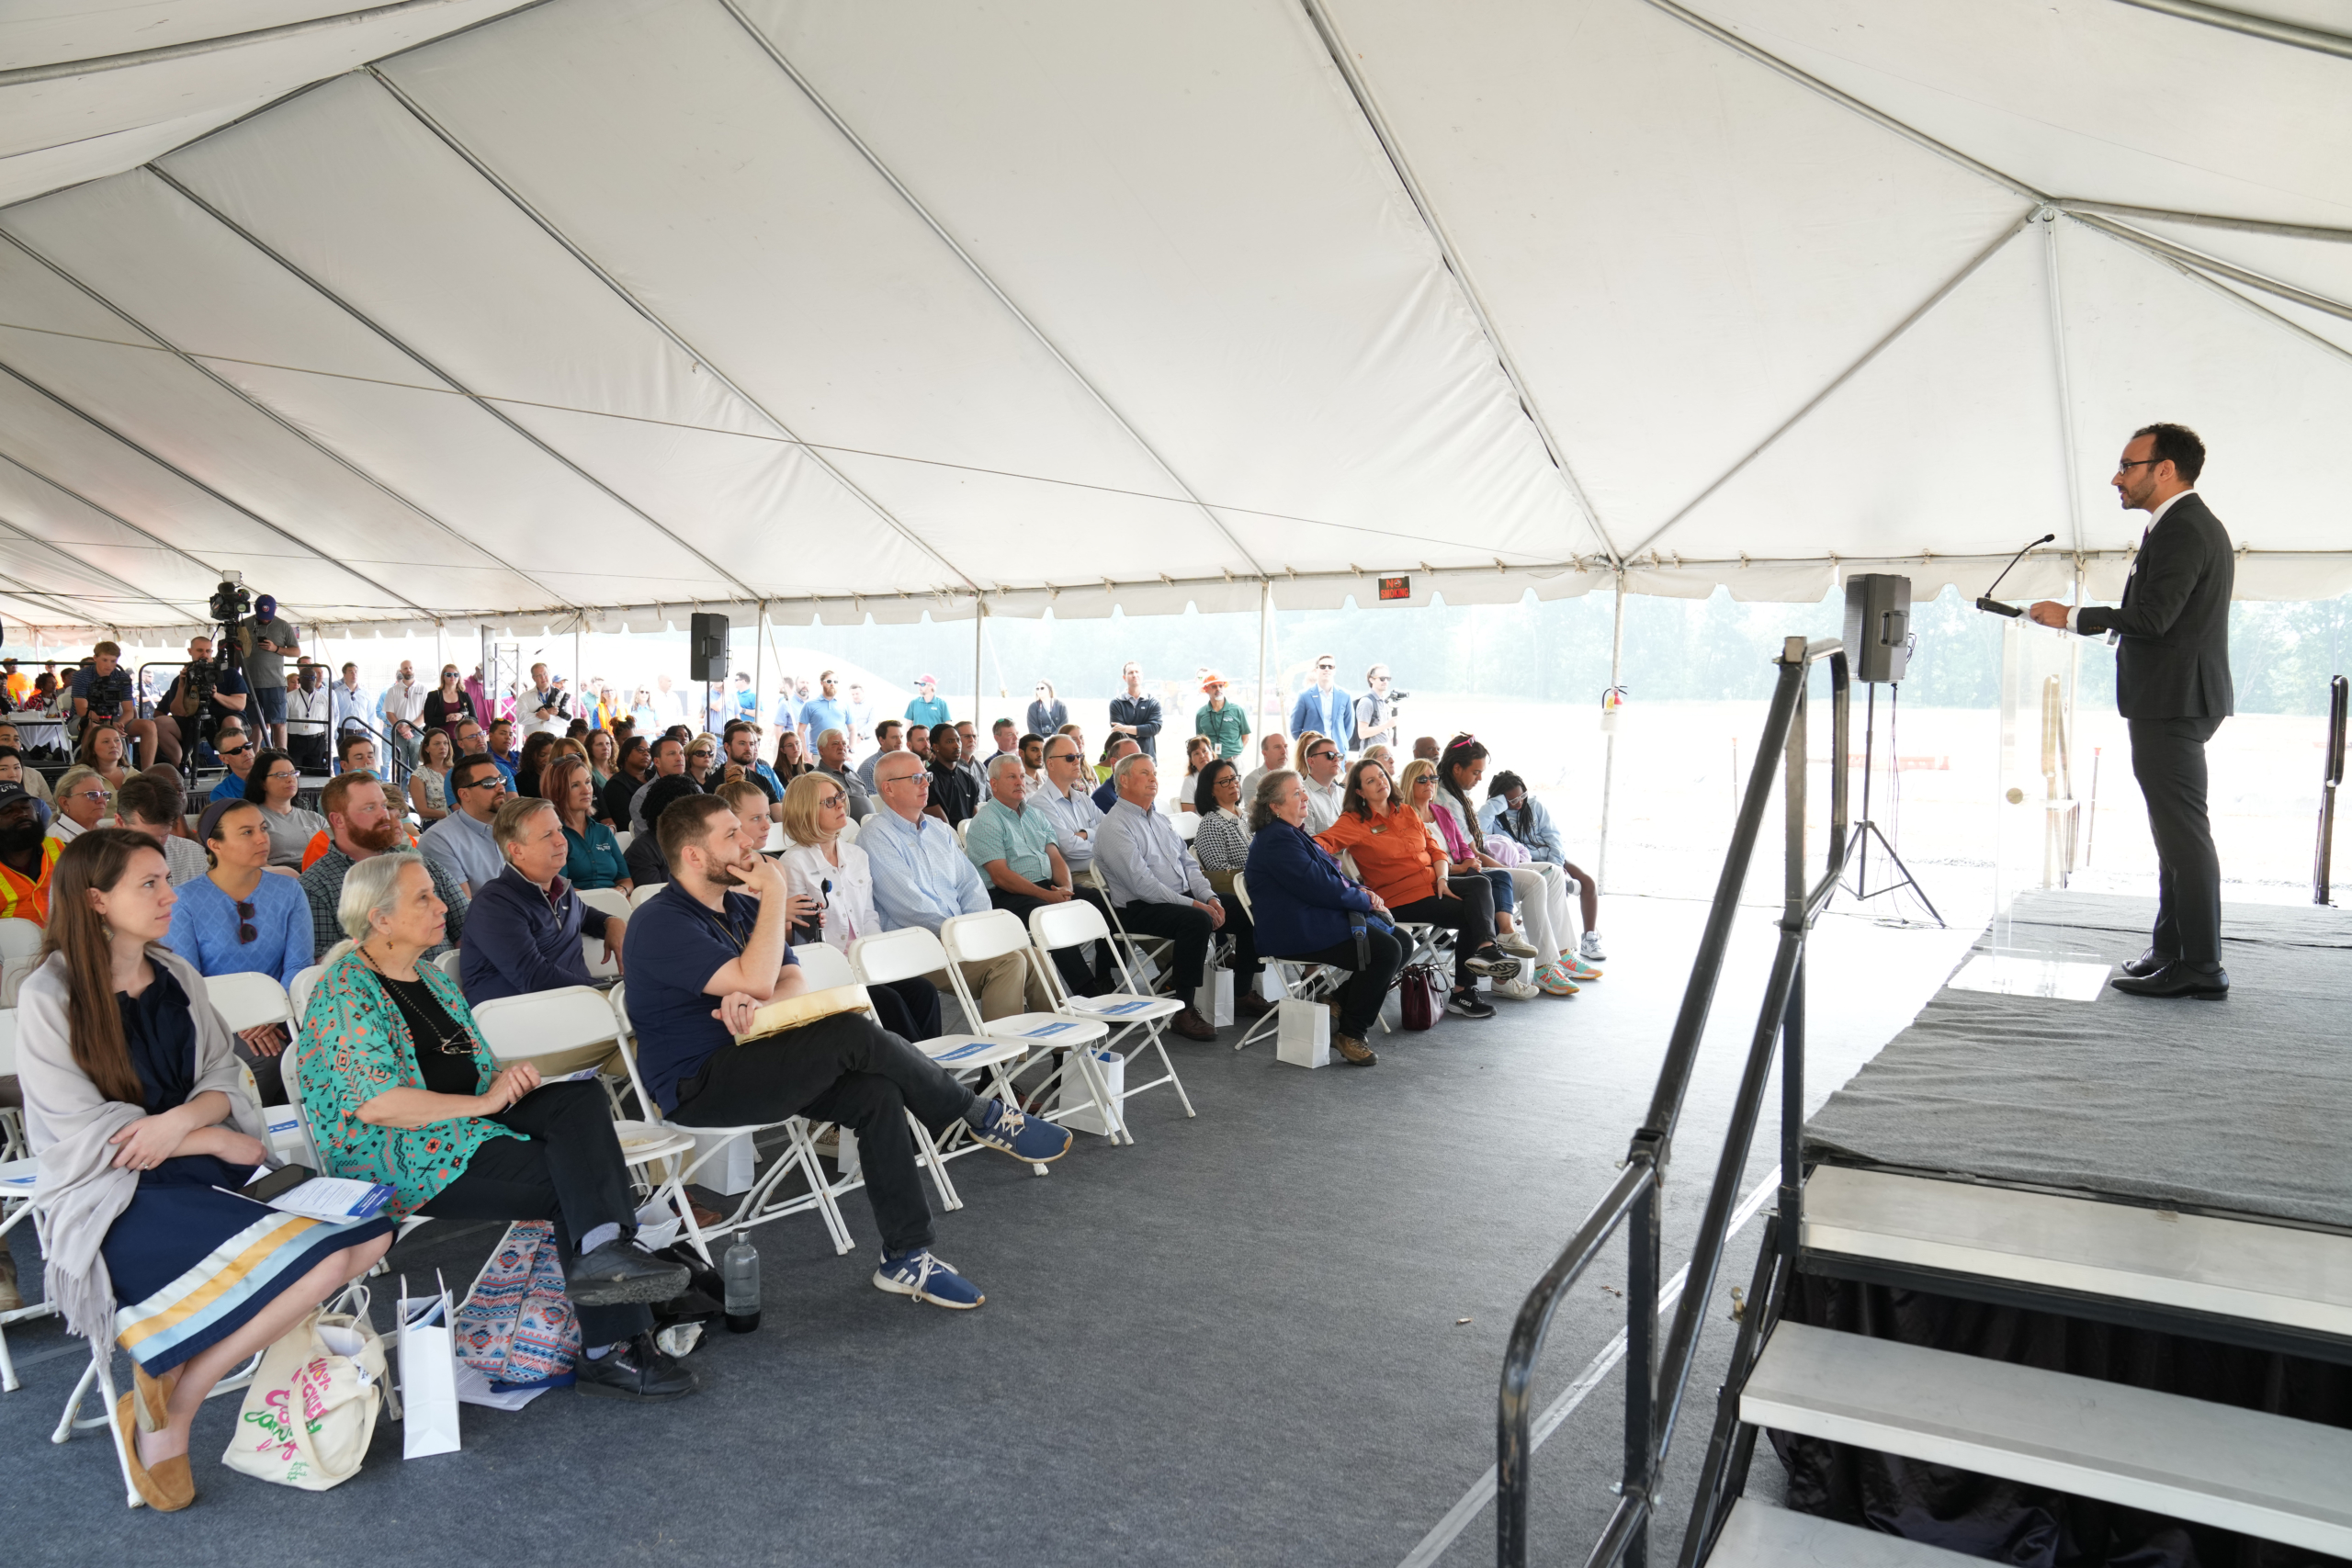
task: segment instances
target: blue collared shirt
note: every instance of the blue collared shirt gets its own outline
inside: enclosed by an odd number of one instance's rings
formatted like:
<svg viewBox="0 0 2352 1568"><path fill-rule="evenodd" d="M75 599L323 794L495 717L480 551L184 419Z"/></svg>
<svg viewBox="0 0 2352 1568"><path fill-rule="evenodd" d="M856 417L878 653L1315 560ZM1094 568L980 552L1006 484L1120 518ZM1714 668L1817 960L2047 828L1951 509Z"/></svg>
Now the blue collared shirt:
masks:
<svg viewBox="0 0 2352 1568"><path fill-rule="evenodd" d="M1049 783L1031 797L1031 809L1041 809L1054 825L1057 843L1066 863L1075 871L1082 869L1093 861L1103 813L1088 791L1075 785L1066 797Z"/></svg>
<svg viewBox="0 0 2352 1568"><path fill-rule="evenodd" d="M1097 868L1113 903L1122 906L1140 902L1186 905L1216 897L1203 870L1187 856L1184 845L1168 818L1123 798L1115 803L1102 823L1097 842Z"/></svg>
<svg viewBox="0 0 2352 1568"><path fill-rule="evenodd" d="M476 898L507 868L504 857L496 846L490 825L476 820L461 809L453 809L422 834L419 846L426 858L440 865L451 878L466 885Z"/></svg>
<svg viewBox="0 0 2352 1568"><path fill-rule="evenodd" d="M911 824L895 811L886 808L875 812L862 828L858 847L865 851L873 874L876 905L886 930L920 926L937 933L944 920L956 915L983 912L992 906L978 871L961 851L953 829L935 818L921 816Z"/></svg>
<svg viewBox="0 0 2352 1568"><path fill-rule="evenodd" d="M967 857L985 876L988 863L1003 859L1013 874L1043 886L1054 881L1048 852L1056 843L1055 826L1043 811L1027 806L1017 811L990 797L973 818L965 841Z"/></svg>
<svg viewBox="0 0 2352 1568"><path fill-rule="evenodd" d="M846 742L851 739L852 721L847 704L838 699L820 696L802 705L797 720L807 731L806 740L812 752L827 729L841 729Z"/></svg>
<svg viewBox="0 0 2352 1568"><path fill-rule="evenodd" d="M543 890L509 866L486 886L480 885L469 910L469 931L460 950L460 984L469 1006L506 997L590 983L582 937L604 937L611 917L582 902L560 875Z"/></svg>

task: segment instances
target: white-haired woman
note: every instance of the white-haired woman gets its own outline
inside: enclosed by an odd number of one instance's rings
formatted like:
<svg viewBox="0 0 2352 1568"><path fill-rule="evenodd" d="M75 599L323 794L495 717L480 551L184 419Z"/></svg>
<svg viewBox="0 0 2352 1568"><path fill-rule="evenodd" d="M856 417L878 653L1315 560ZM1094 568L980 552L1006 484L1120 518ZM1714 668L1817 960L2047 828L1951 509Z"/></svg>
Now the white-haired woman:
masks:
<svg viewBox="0 0 2352 1568"><path fill-rule="evenodd" d="M324 1172L392 1186L391 1213L473 1220L551 1220L585 1348L576 1382L586 1393L658 1399L691 1393L698 1380L655 1345L650 1304L684 1292L687 1270L637 1246L629 1179L601 1088L590 1081L544 1084L528 1062L499 1067L479 1035L458 984L421 956L442 941L446 909L420 855L402 852L361 861L347 872L336 913L348 940L331 949L304 1013L297 1053L301 1100Z"/></svg>

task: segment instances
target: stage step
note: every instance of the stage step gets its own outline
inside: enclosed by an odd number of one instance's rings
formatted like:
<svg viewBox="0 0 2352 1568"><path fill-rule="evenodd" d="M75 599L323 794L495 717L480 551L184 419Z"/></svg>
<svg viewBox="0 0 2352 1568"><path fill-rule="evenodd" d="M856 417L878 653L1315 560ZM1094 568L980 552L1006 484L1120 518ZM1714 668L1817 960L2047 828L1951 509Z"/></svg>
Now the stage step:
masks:
<svg viewBox="0 0 2352 1568"><path fill-rule="evenodd" d="M1737 1500L1707 1561L1707 1568L1957 1568L1980 1560L1897 1537L1741 1498Z"/></svg>
<svg viewBox="0 0 2352 1568"><path fill-rule="evenodd" d="M2250 1221L2222 1219L2118 1203L1825 1165L1815 1168L1804 1191L1802 1246L1809 1251L1850 1256L2245 1319L2352 1339L2352 1237Z"/></svg>
<svg viewBox="0 0 2352 1568"><path fill-rule="evenodd" d="M1747 1382L1741 1402L1741 1418L1760 1427L1804 1434L2104 1500L2341 1556L2352 1556L2352 1431L2109 1382L1783 1322L1774 1331Z"/></svg>

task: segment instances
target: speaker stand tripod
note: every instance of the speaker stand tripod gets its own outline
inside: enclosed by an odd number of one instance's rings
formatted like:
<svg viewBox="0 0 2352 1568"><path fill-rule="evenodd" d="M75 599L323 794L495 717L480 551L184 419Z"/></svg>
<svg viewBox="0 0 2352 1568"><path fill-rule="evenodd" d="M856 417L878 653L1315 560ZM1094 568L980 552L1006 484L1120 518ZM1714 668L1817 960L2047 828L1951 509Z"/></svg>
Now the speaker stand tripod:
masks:
<svg viewBox="0 0 2352 1568"><path fill-rule="evenodd" d="M1865 758L1861 816L1854 826L1854 874L1851 882L1840 882L1858 902L1894 893L1907 886L1940 928L1947 925L1889 839L1869 815L1873 768L1875 704L1875 682L1866 683ZM1868 886L1869 843L1875 838L1887 860L1892 863L1899 877L1874 889ZM1894 744L1894 716L1896 687L1890 685L1891 748Z"/></svg>

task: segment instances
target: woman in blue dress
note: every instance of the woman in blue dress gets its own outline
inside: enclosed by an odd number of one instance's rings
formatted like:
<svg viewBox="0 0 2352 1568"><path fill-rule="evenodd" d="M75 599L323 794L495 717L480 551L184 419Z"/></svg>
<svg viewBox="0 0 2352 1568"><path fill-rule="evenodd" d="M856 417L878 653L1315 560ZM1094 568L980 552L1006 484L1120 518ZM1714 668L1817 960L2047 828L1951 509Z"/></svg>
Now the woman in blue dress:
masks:
<svg viewBox="0 0 2352 1568"><path fill-rule="evenodd" d="M94 829L69 845L55 868L44 961L20 989L17 1041L27 1132L40 1166L34 1199L47 1215L47 1280L74 1334L111 1337L134 1359L134 1382L115 1411L134 1484L149 1506L166 1512L186 1507L196 1496L187 1454L189 1423L216 1382L382 1258L394 1234L390 1218L329 1224L280 1212L237 1194L266 1155L263 1120L244 1090L231 1036L195 967L164 945L175 900L164 855L152 838L128 829Z"/></svg>
<svg viewBox="0 0 2352 1568"><path fill-rule="evenodd" d="M313 960L314 931L310 904L297 878L270 871L272 845L262 809L250 800L214 801L200 818L198 835L210 865L207 874L180 886L166 943L207 977L237 973L265 973L285 987ZM286 1103L279 1060L289 1037L283 1024L270 1023L238 1032L238 1055L254 1067L265 1106Z"/></svg>

